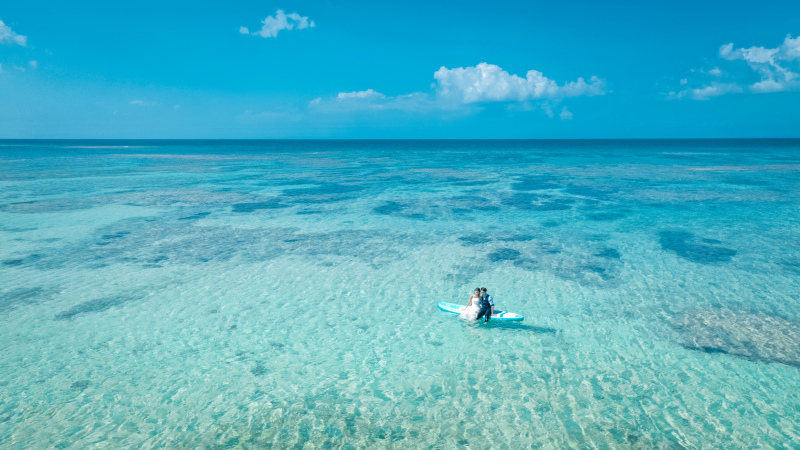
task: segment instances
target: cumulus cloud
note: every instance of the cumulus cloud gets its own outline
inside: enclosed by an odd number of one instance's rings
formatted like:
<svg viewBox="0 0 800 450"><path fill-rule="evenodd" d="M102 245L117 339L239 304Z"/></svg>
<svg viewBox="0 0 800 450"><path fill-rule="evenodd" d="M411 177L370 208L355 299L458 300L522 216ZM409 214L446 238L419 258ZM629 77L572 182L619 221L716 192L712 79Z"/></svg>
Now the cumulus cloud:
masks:
<svg viewBox="0 0 800 450"><path fill-rule="evenodd" d="M22 46L26 46L27 42L27 37L17 34L0 19L0 44L16 44Z"/></svg>
<svg viewBox="0 0 800 450"><path fill-rule="evenodd" d="M704 100L713 97L719 96L730 93L738 93L744 90L738 85L734 83L720 83L714 82L709 85L699 88L691 89L690 94L693 99Z"/></svg>
<svg viewBox="0 0 800 450"><path fill-rule="evenodd" d="M395 96L387 96L372 89L362 91L348 92L339 92L336 97L326 99L316 98L310 102L309 107L318 112L341 112L371 110L377 111L396 110L410 112L424 112L442 108L428 94L420 92Z"/></svg>
<svg viewBox="0 0 800 450"><path fill-rule="evenodd" d="M680 79L681 90L671 91L666 94L666 98L672 100L690 99L695 100L704 100L729 93L741 92L744 90L735 83L726 83L712 82L704 84L703 83L691 82L687 79ZM698 87L689 87L689 83Z"/></svg>
<svg viewBox="0 0 800 450"><path fill-rule="evenodd" d="M752 92L759 93L779 92L787 89L791 86L797 83L790 83L779 81L772 79L766 79L759 82L754 83L748 87Z"/></svg>
<svg viewBox="0 0 800 450"><path fill-rule="evenodd" d="M729 61L742 60L748 63L751 68L760 75L761 80L750 85L749 89L753 92L761 93L766 92L777 92L800 87L800 75L794 71L800 61L800 36L796 38L787 35L781 45L775 48L753 47L735 49L733 43L726 44L720 47L719 52L720 57Z"/></svg>
<svg viewBox="0 0 800 450"><path fill-rule="evenodd" d="M678 92L670 92L667 98L689 98L703 100L713 97L731 93L749 92L754 93L766 93L800 89L800 37L794 38L787 34L782 44L774 48L755 46L747 48L736 48L732 42L719 47L718 55L729 70L723 71L718 67L708 70L690 71L700 73L700 79ZM744 61L748 66L740 65L738 69L736 61ZM686 79L682 79L679 84L684 85L690 82ZM724 83L717 81L725 78L730 82ZM705 75L705 82L701 79Z"/></svg>
<svg viewBox="0 0 800 450"><path fill-rule="evenodd" d="M510 74L498 66L484 62L472 67L450 69L442 67L434 73L436 84L437 97L467 104L481 102L516 101L598 95L605 95L605 82L597 77L592 76L588 84L583 78L561 85L546 77L541 72L534 70L528 71L525 77Z"/></svg>
<svg viewBox="0 0 800 450"><path fill-rule="evenodd" d="M486 63L482 63L472 67L449 69L443 66L433 74L435 82L431 84L432 93L416 92L406 95L388 96L372 89L350 92L340 92L334 97L314 99L308 106L318 111L398 110L412 112L448 111L452 114L466 114L482 109L479 105L494 102L509 103L508 108L526 110L538 109L529 102L540 100L538 107L550 117L554 117L553 106L566 97L601 95L606 94L605 81L593 76L588 83L583 78L561 85L534 70L529 71L524 78L504 71L498 66ZM562 120L571 120L573 115L564 107L558 115Z"/></svg>
<svg viewBox="0 0 800 450"><path fill-rule="evenodd" d="M364 91L347 92L349 93L342 92L337 95L337 100L358 99L385 99L386 97L384 94L377 92L372 89L368 89Z"/></svg>
<svg viewBox="0 0 800 450"><path fill-rule="evenodd" d="M706 100L712 97L715 97L731 93L739 93L743 92L743 88L735 83L727 83L711 82L710 84L701 86L696 88L690 88L675 92L675 91L667 93L668 99L683 99L685 98L697 100Z"/></svg>
<svg viewBox="0 0 800 450"><path fill-rule="evenodd" d="M315 27L315 22L306 16L301 16L295 12L287 15L284 11L279 9L274 16L269 16L262 21L262 28L251 33L247 27L242 26L238 31L242 34L257 35L265 38L276 37L281 30L287 30L311 28Z"/></svg>

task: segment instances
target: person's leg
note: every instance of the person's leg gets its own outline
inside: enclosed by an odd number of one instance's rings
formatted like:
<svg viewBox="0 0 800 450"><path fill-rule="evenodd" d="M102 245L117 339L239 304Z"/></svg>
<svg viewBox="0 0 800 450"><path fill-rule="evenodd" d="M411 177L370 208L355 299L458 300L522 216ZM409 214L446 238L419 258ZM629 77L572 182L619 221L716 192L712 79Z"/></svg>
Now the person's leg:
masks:
<svg viewBox="0 0 800 450"><path fill-rule="evenodd" d="M487 315L488 317L489 310L488 308L482 307L481 308L477 315L476 320L480 320L484 315Z"/></svg>

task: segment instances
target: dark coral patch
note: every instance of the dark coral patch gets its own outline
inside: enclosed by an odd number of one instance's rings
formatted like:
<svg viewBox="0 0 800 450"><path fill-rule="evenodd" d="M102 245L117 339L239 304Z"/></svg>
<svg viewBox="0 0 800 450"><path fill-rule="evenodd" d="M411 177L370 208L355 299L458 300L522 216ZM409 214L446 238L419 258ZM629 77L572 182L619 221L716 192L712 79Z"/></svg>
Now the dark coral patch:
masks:
<svg viewBox="0 0 800 450"><path fill-rule="evenodd" d="M497 239L504 242L522 242L534 240L536 236L524 234L511 234L504 236L498 237Z"/></svg>
<svg viewBox="0 0 800 450"><path fill-rule="evenodd" d="M462 181L451 181L451 184L461 186L481 186L486 185L491 183L486 181L480 180L464 180Z"/></svg>
<svg viewBox="0 0 800 450"><path fill-rule="evenodd" d="M768 363L779 363L800 368L800 346L796 345L800 337L800 324L775 316L757 312L732 310L721 308L714 308L705 310L693 311L677 317L672 324L679 333L679 344L688 349L700 351L709 354L721 354Z"/></svg>
<svg viewBox="0 0 800 450"><path fill-rule="evenodd" d="M732 257L736 255L738 251L716 245L710 245L702 241L695 238L694 234L681 230L666 230L659 233L659 240L663 250L675 252L679 256L696 263L705 264L710 264L730 261Z"/></svg>
<svg viewBox="0 0 800 450"><path fill-rule="evenodd" d="M488 259L493 262L506 261L511 261L519 259L521 257L521 253L517 250L509 248L501 248L492 252L487 255Z"/></svg>
<svg viewBox="0 0 800 450"><path fill-rule="evenodd" d="M39 254L32 254L22 258L13 259L5 260L1 263L5 266L9 266L13 267L16 266L20 266L38 261L43 256Z"/></svg>
<svg viewBox="0 0 800 450"><path fill-rule="evenodd" d="M152 268L163 267L158 263L161 263L168 260L169 258L168 256L164 255L157 255L145 261L144 267Z"/></svg>
<svg viewBox="0 0 800 450"><path fill-rule="evenodd" d="M402 212L407 206L397 202L391 201L386 201L383 205L373 208L373 211L378 214L385 215L391 215Z"/></svg>
<svg viewBox="0 0 800 450"><path fill-rule="evenodd" d="M779 263L789 272L800 276L800 259L788 259Z"/></svg>
<svg viewBox="0 0 800 450"><path fill-rule="evenodd" d="M270 200L261 202L241 203L234 204L232 208L232 212L239 213L248 213L260 210L287 208L289 205L284 204L276 198Z"/></svg>
<svg viewBox="0 0 800 450"><path fill-rule="evenodd" d="M17 306L39 302L45 295L43 288L35 287L37 288L19 288L8 291L0 292L0 312L7 311L16 308Z"/></svg>
<svg viewBox="0 0 800 450"><path fill-rule="evenodd" d="M296 179L289 179L281 180L271 184L264 183L264 185L286 186L309 185L313 185L318 184L316 180L312 179L305 178L298 178Z"/></svg>
<svg viewBox="0 0 800 450"><path fill-rule="evenodd" d="M538 270L538 265L537 261L531 259L525 258L521 258L514 260L514 266L518 267L524 270L533 271Z"/></svg>
<svg viewBox="0 0 800 450"><path fill-rule="evenodd" d="M110 297L108 298L103 298L86 301L56 315L54 320L66 320L71 319L78 315L84 314L101 312L109 309L113 307L117 307L134 299L130 297Z"/></svg>
<svg viewBox="0 0 800 450"><path fill-rule="evenodd" d="M556 177L550 176L526 176L520 178L519 181L512 185L512 189L518 191L530 191L550 189L556 189L562 187L556 183Z"/></svg>
<svg viewBox="0 0 800 450"><path fill-rule="evenodd" d="M211 214L210 212L202 212L189 216L180 218L177 220L195 220L203 218Z"/></svg>
<svg viewBox="0 0 800 450"><path fill-rule="evenodd" d="M343 185L335 183L323 183L315 187L305 188L296 188L283 190L283 194L287 196L307 196L336 195L347 194L361 191L367 188L365 186L357 185Z"/></svg>
<svg viewBox="0 0 800 450"><path fill-rule="evenodd" d="M515 207L523 209L527 209L533 202L537 202L541 200L550 197L548 196L541 196L536 194L524 193L516 193L508 197L503 199L501 204L508 206Z"/></svg>
<svg viewBox="0 0 800 450"><path fill-rule="evenodd" d="M473 234L457 238L465 244L462 245L475 245L487 243L493 240L485 234Z"/></svg>
<svg viewBox="0 0 800 450"><path fill-rule="evenodd" d="M406 212L409 206L393 201L387 201L383 205L373 208L373 212L382 215L388 215L406 218L409 219L424 220L427 218L425 214L412 212Z"/></svg>
<svg viewBox="0 0 800 450"><path fill-rule="evenodd" d="M261 376L267 373L267 369L266 368L261 362L257 362L255 366L250 369L251 373L256 376Z"/></svg>
<svg viewBox="0 0 800 450"><path fill-rule="evenodd" d="M586 217L588 220L597 221L612 221L621 219L625 217L625 214L614 212L602 212L600 213L595 213L587 214Z"/></svg>
<svg viewBox="0 0 800 450"><path fill-rule="evenodd" d="M71 389L75 390L82 391L88 388L90 384L90 380L79 380L74 382L73 382L70 387Z"/></svg>
<svg viewBox="0 0 800 450"><path fill-rule="evenodd" d="M310 196L296 197L292 198L292 203L302 205L309 205L328 204L334 202L344 201L349 200L356 198L355 196L339 195L332 195L328 196Z"/></svg>
<svg viewBox="0 0 800 450"><path fill-rule="evenodd" d="M106 240L113 240L122 238L131 233L128 231L120 231L120 232L109 234L104 234L101 238L101 239Z"/></svg>
<svg viewBox="0 0 800 450"><path fill-rule="evenodd" d="M610 248L604 248L599 252L595 254L595 256L608 259L620 259L621 255L620 254L616 249Z"/></svg>

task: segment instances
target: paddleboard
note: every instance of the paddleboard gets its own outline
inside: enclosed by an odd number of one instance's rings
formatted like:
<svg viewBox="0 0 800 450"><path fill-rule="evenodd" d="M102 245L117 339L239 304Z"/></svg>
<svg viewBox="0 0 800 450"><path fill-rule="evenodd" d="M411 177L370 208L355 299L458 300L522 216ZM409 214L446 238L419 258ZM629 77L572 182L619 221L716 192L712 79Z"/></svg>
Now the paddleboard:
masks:
<svg viewBox="0 0 800 450"><path fill-rule="evenodd" d="M505 311L500 311L495 308L494 314L492 314L490 320L513 321L522 321L524 317L518 314ZM457 314L461 314L466 309L465 305L443 302L439 302L437 306L441 310L448 313Z"/></svg>

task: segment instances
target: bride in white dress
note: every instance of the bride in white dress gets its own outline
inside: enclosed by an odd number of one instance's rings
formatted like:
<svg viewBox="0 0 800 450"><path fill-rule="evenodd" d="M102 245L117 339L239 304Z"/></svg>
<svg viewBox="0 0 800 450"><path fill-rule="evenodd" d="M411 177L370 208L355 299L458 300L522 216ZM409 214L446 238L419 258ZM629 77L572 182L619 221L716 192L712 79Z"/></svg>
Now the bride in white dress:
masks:
<svg viewBox="0 0 800 450"><path fill-rule="evenodd" d="M460 314L459 318L467 320L475 320L480 309L482 299L480 295L480 288L476 288L473 295L469 299L469 301L465 309Z"/></svg>

